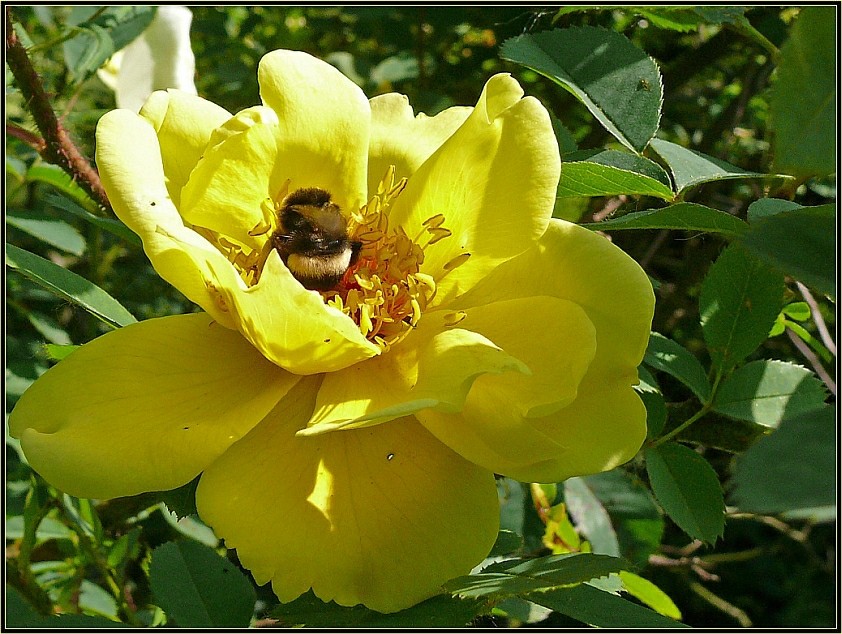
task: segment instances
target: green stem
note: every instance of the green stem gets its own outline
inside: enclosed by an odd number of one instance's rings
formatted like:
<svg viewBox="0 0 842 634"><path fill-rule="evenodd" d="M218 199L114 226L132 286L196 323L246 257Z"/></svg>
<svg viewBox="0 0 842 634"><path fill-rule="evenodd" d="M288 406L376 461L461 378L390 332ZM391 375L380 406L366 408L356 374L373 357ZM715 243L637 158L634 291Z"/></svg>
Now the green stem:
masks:
<svg viewBox="0 0 842 634"><path fill-rule="evenodd" d="M773 62L777 65L780 60L780 50L769 40L746 20L733 24L734 29L752 39L756 42L768 52Z"/></svg>
<svg viewBox="0 0 842 634"><path fill-rule="evenodd" d="M141 624L134 611L129 605L121 587L115 577L115 573L109 567L105 558L96 545L90 538L84 527L79 524L73 514L69 513L63 503L58 506L66 520L66 524L74 531L78 538L80 548L97 570L113 595L119 607L120 612L130 624L135 625Z"/></svg>
<svg viewBox="0 0 842 634"><path fill-rule="evenodd" d="M712 405L708 403L703 405L701 409L688 419L673 430L652 442L650 446L654 448L670 440L678 435L695 422L701 418L710 411Z"/></svg>

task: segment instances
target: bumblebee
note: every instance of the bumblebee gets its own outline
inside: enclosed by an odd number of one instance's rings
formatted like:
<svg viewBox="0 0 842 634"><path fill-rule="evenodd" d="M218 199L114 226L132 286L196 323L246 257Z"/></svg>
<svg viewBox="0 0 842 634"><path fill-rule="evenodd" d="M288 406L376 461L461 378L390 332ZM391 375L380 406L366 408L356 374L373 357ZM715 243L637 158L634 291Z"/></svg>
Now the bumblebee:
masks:
<svg viewBox="0 0 842 634"><path fill-rule="evenodd" d="M323 291L330 290L338 284L349 267L355 263L362 244L348 239L347 222L338 205L332 201L330 193L320 188L303 188L294 191L284 198L278 212L278 227L271 237L272 246L279 252L282 260L296 279L307 289Z"/></svg>

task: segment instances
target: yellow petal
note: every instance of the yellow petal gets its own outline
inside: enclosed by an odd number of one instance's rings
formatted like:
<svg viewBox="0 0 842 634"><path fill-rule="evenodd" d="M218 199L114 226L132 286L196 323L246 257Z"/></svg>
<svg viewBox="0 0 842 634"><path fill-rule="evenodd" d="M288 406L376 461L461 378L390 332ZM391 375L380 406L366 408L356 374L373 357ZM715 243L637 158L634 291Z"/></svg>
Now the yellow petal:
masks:
<svg viewBox="0 0 842 634"><path fill-rule="evenodd" d="M534 424L533 419L565 407L576 400L580 382L585 375L595 352L596 344L594 328L582 309L568 301L542 296L505 301L465 310L460 326L482 333L525 364L532 372L518 375L481 375L474 384L460 413L449 415L433 411L418 412L417 417L427 429L461 455L494 472L508 474L513 466L556 457L565 446L565 439L553 436Z"/></svg>
<svg viewBox="0 0 842 634"><path fill-rule="evenodd" d="M455 412L460 410L475 380L484 375L506 373L502 381L513 380L509 371L530 372L521 362L480 334L459 328L445 330L443 326L444 314L426 316L405 343L374 359L325 376L317 399L314 413L302 435L311 435L339 429L349 429L375 425L431 407L440 411Z"/></svg>
<svg viewBox="0 0 842 634"><path fill-rule="evenodd" d="M231 316L219 306L217 294L212 291L212 277L205 261L215 261L218 269L226 267L233 269L224 256L203 238L185 226L167 191L159 143L153 127L143 118L127 110L114 110L103 116L98 123L96 158L101 178L115 213L133 231L141 237L146 253L159 275L227 327L235 326ZM191 245L201 258L194 257L180 248L179 243Z"/></svg>
<svg viewBox="0 0 842 634"><path fill-rule="evenodd" d="M210 229L252 248L260 247L248 233L263 220L261 204L276 195L281 187L281 182L271 182L270 177L278 155L277 143L278 121L273 110L263 107L254 107L240 112L229 120L215 132L183 190L180 208L181 214L189 223Z"/></svg>
<svg viewBox="0 0 842 634"><path fill-rule="evenodd" d="M634 456L645 438L645 408L631 387L637 383L637 370L648 340L654 308L654 294L648 278L636 262L604 237L564 221L554 220L536 248L504 263L467 294L459 298L458 304L464 312L477 311L503 297L525 297L543 294L567 300L579 306L593 325L596 333L596 353L579 385L575 400L559 411L525 419L538 440L542 434L547 439L544 450L519 457L471 426L462 425L460 436L451 442L471 447L472 458L485 465L494 464L497 472L528 481L559 481L569 477L610 469ZM442 438L461 423L457 416L446 422L441 414L425 411L417 416ZM548 329L565 327L566 319L545 325ZM471 412L470 399L464 410L467 417Z"/></svg>
<svg viewBox="0 0 842 634"><path fill-rule="evenodd" d="M630 381L641 360L648 341L654 309L654 292L646 274L634 260L606 238L577 225L554 218L537 247L497 268L471 292L458 300L460 307L481 306L498 300L502 297L527 297L533 295L548 295L569 300L582 308L596 328L597 350L592 369L614 377L623 376Z"/></svg>
<svg viewBox="0 0 842 634"><path fill-rule="evenodd" d="M310 374L336 371L381 353L379 347L365 339L351 319L340 311L326 304L318 292L305 290L283 264L277 252L273 250L268 257L258 284L247 289L236 279L217 288L224 302L230 309L240 331L270 360L296 374ZM218 273L222 276L226 270L224 266Z"/></svg>
<svg viewBox="0 0 842 634"><path fill-rule="evenodd" d="M579 396L571 405L549 416L532 420L534 427L564 446L566 450L552 459L512 467L506 471L506 475L519 480L530 482L558 482L571 477L607 471L630 460L637 453L646 437L646 410L638 395L629 385L627 381L611 381L604 376L596 375L584 378L580 386Z"/></svg>
<svg viewBox="0 0 842 634"><path fill-rule="evenodd" d="M430 118L422 113L415 115L406 96L396 93L390 93L374 97L370 100L372 119L371 139L369 149L368 192L374 192L390 165L395 165L395 180L411 176L425 160L437 150L464 122L473 109L468 107L451 107Z"/></svg>
<svg viewBox="0 0 842 634"><path fill-rule="evenodd" d="M405 227L410 236L420 234L423 221L438 214L445 215L444 225L453 234L427 249L422 271L433 276L437 283L435 304L442 305L469 289L502 262L526 250L544 233L552 212L560 171L560 156L548 113L538 101L530 97L521 99L523 92L517 82L508 75L496 75L488 81L476 106L465 122L413 175L391 212L391 221ZM467 252L471 259L441 279L449 262Z"/></svg>
<svg viewBox="0 0 842 634"><path fill-rule="evenodd" d="M356 210L366 202L366 170L370 124L370 107L362 90L333 66L303 52L283 50L276 50L262 57L258 69L258 78L262 102L276 112L279 120L278 137L278 156L273 179L282 182L290 179L290 190L308 187L319 187L331 193L335 202L343 209Z"/></svg>
<svg viewBox="0 0 842 634"><path fill-rule="evenodd" d="M162 152L164 169L168 190L176 207L180 202L181 190L187 182L191 172L198 162L214 130L232 116L225 109L195 95L173 89L153 92L140 111L140 115L152 124L156 131Z"/></svg>
<svg viewBox="0 0 842 634"><path fill-rule="evenodd" d="M231 548L236 548L239 559L260 584L270 581L281 602L291 601L311 588L320 599L346 605L361 604L388 613L405 608L439 592L442 583L468 571L486 555L496 538L499 511L493 475L464 460L441 444L409 417L386 425L311 438L297 438L294 433L305 424L312 410L317 382L316 378L302 380L259 427L232 447L204 472L196 495L200 515Z"/></svg>
<svg viewBox="0 0 842 634"><path fill-rule="evenodd" d="M299 379L268 362L237 333L215 324L207 314L192 314L148 320L113 331L83 346L36 381L21 397L9 419L10 434L19 438L28 461L47 481L63 491L79 497L109 498L177 487L190 481L218 456L259 422Z"/></svg>

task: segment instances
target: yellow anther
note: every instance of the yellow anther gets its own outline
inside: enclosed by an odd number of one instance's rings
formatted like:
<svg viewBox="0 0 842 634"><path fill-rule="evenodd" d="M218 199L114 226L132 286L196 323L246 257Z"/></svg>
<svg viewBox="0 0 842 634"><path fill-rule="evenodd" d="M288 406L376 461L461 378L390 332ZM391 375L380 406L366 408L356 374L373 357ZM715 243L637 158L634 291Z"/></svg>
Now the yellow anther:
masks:
<svg viewBox="0 0 842 634"><path fill-rule="evenodd" d="M443 239L452 235L451 231L445 228L442 227L428 228L428 233L432 236L427 245L431 245L436 243Z"/></svg>
<svg viewBox="0 0 842 634"><path fill-rule="evenodd" d="M450 313L444 316L444 325L447 327L452 327L458 324L462 321L467 317L467 313L464 311L455 311L457 312Z"/></svg>
<svg viewBox="0 0 842 634"><path fill-rule="evenodd" d="M463 253L448 261L443 267L445 271L449 272L457 268L467 262L471 255L470 253Z"/></svg>
<svg viewBox="0 0 842 634"><path fill-rule="evenodd" d="M437 228L441 226L445 221L445 216L442 214L436 214L423 222L422 224L427 227L432 228Z"/></svg>

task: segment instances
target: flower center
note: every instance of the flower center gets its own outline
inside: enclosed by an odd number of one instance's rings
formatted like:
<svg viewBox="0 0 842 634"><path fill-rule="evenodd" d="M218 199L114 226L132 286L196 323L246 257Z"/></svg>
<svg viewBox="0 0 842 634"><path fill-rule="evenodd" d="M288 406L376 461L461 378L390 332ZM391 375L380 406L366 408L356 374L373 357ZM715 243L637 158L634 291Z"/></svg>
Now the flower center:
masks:
<svg viewBox="0 0 842 634"><path fill-rule="evenodd" d="M294 242L305 232L291 231L288 226L291 222L312 221L318 229L325 229L326 220L319 214L338 209L324 190L312 189L289 192L289 182L273 201L267 198L263 206L264 219L249 234L261 240L261 249L251 249L200 227L194 228L211 241L224 253L249 287L258 282L266 260L273 249L277 249L290 270L307 287L320 292L327 304L351 318L364 336L385 351L412 331L436 293L436 281L429 275L420 272L426 248L452 235L444 226L445 216L439 213L426 220L417 236L409 237L401 226L390 226L389 213L394 202L405 188L407 179L395 180L395 168L391 165L370 200L357 211L350 212L343 236L330 242L342 245L342 251L311 251L302 256ZM332 271L329 288L301 278L315 273L301 262L321 266L325 263L335 266L340 258L345 258L340 271ZM464 253L444 267L446 274L466 261L470 255ZM308 245L319 241L309 234Z"/></svg>
<svg viewBox="0 0 842 634"><path fill-rule="evenodd" d="M436 284L432 277L420 272L425 250L440 240L450 236L451 232L443 226L445 219L440 213L423 222L424 230L413 239L402 228L389 226L389 212L392 205L403 190L407 182L405 178L395 182L395 168L391 165L372 198L359 211L351 213L348 225L348 234L351 241L361 244L356 260L348 269L337 286L323 293L327 304L345 313L358 325L362 334L385 350L404 338L417 324L436 291Z"/></svg>

